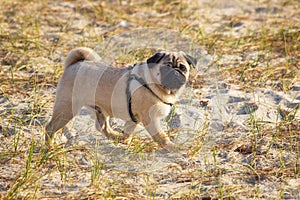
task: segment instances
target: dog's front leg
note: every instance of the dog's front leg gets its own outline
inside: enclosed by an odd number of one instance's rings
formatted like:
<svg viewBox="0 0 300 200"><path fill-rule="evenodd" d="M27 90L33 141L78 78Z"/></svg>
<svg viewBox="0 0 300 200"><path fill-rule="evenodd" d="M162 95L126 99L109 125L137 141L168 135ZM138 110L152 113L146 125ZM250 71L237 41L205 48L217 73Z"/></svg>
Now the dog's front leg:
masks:
<svg viewBox="0 0 300 200"><path fill-rule="evenodd" d="M131 121L127 121L124 126L124 129L122 138L125 144L126 142L127 144L130 143L131 139L132 139L132 135L137 126L137 124L135 122Z"/></svg>
<svg viewBox="0 0 300 200"><path fill-rule="evenodd" d="M125 124L125 129L124 134L120 133L116 131L111 128L109 120L110 120L109 116L105 116L103 112L102 112L99 107L96 111L96 118L97 116L96 125L96 129L101 132L103 132L108 139L113 140L119 142L121 142L127 139L133 131L135 129L136 125L134 123L134 125L130 123L126 126Z"/></svg>
<svg viewBox="0 0 300 200"><path fill-rule="evenodd" d="M153 139L153 140L159 144L159 146L165 148L169 150L173 150L174 146L174 143L170 141L169 137L167 136L163 130L160 125L160 121L158 120L154 120L156 121L152 121L147 125L145 127L146 129L149 133Z"/></svg>
<svg viewBox="0 0 300 200"><path fill-rule="evenodd" d="M162 117L162 111L159 106L154 106L148 111L150 112L142 116L146 116L142 119L142 122L144 126L149 133L153 139L153 140L159 144L159 146L164 148L170 151L173 151L174 149L174 143L170 141L169 137L166 135L162 128L160 124L160 120Z"/></svg>

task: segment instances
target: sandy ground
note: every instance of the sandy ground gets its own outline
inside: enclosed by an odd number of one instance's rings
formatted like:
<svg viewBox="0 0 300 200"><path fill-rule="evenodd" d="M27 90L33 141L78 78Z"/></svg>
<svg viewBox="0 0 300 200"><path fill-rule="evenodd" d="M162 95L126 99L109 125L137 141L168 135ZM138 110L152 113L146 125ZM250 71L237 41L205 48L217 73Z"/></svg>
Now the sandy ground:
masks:
<svg viewBox="0 0 300 200"><path fill-rule="evenodd" d="M261 56L262 52L250 50L237 55L209 55L202 46L192 43L188 37L163 28L138 27L132 22L122 21L113 25L93 26L85 33L79 31L91 23L86 17L77 12L70 22L70 29L74 30L71 36L62 36L73 38L65 44L71 47L73 42L79 44L85 34L100 34L118 29L129 29L124 33L108 37L102 42L86 42L87 46L94 48L107 63L114 63L114 58L125 56L131 51L147 48L151 50L168 49L185 51L198 58L199 62L193 75L195 82L191 80L175 108L175 113L168 121L161 121L166 130L170 130L173 141L183 149L168 153L147 150L147 145L152 146L151 138L140 126L135 137L136 143L142 144L140 150L130 146L114 143L95 130L93 120L84 108L80 114L69 123L62 136L56 136L57 142L68 148L75 148L65 153L69 164L67 169L59 169L60 163L51 163L35 173L34 177L40 177L35 183L31 182L20 190L20 196L25 198L36 193L36 198L67 199L95 199L108 197L141 198L181 198L189 196L210 199L230 196L239 199L275 199L279 197L285 199L300 199L300 182L299 173L292 176L295 164L299 158L299 133L281 143L274 142L274 137L290 130L300 131L300 114L298 110L300 102L300 80L296 79L288 91L275 90L278 81L267 81L265 87L246 88L235 83L236 77L224 74L227 69L235 67L251 60L255 63ZM200 1L195 11L199 13L197 18L190 19L190 24L201 23L203 31L207 34L218 31L238 37L246 36L249 31L260 28L272 16L277 15L279 19L292 17L295 21L300 20L299 9L275 6L249 1ZM20 130L22 139L41 139L43 124L50 118L51 108L44 117L36 118L32 126L17 127L12 124L6 125L6 115L1 122L0 137L2 141L1 148L2 156L16 141L11 139ZM8 192L26 166L26 149L21 156L8 159L4 156L0 163L0 197ZM22 116L30 103L25 101L21 92L8 97L0 93L0 113L4 113L13 108L16 112L15 116ZM75 6L72 2L51 2L47 4L61 16L66 16L71 13ZM56 40L62 34L59 29L43 27L46 31L44 35L49 41ZM133 13L132 18L143 19L159 15L156 11ZM91 177L97 161L100 166L98 170L97 184L91 184ZM228 24L233 22L230 17L241 14L246 15L244 19L236 22L229 30ZM51 64L52 60L44 56L32 59L32 64L42 62ZM51 55L60 63L64 58L66 51L59 51ZM285 58L276 57L269 62L274 66L286 62ZM49 86L42 94L54 98L55 88ZM262 62L257 64L262 71L253 71L253 76L257 73L263 73L267 64ZM111 124L117 128L122 128L120 120L113 120ZM291 118L289 125L280 126L281 122ZM9 73L3 64L2 73ZM52 15L45 17L49 20L56 17ZM40 149L36 148L34 155L38 155ZM93 7L92 3L87 5L86 9ZM9 132L5 132L3 127L8 127ZM291 32L300 30L291 28ZM280 170L283 164L285 169ZM24 73L25 77L31 75ZM85 147L84 152L80 147Z"/></svg>
<svg viewBox="0 0 300 200"><path fill-rule="evenodd" d="M96 153L99 158L107 167L130 173L147 173L153 176L170 173L175 168L179 174L169 180L165 180L158 184L157 195L161 197L169 197L177 192L184 193L184 188L189 186L192 180L179 181L180 174L192 168L203 171L215 170L214 157L212 147L225 145L227 149L218 149L217 159L218 166L228 171L221 178L225 183L237 183L242 185L257 184L263 198L274 198L282 185L267 175L257 178L249 177L241 181L241 169L253 161L248 151L252 152L252 135L253 127L249 124L249 120L254 119L268 127L267 129L274 130L285 116L284 112L295 108L300 103L300 95L299 86L295 86L289 93L278 92L268 89L259 88L253 91L243 91L238 86L224 83L226 82L213 75L201 91L188 87L185 93L176 106L176 114L168 123L162 122L167 129L179 129L174 135L176 144L185 149L175 153L165 153L153 152L140 155L126 149L124 145L116 146L95 130L93 121L86 111L82 111L81 115L77 117L69 127L68 136L72 144L87 146ZM262 169L267 166L280 165L280 162L274 163L274 159L269 159L264 155L268 150L271 157L279 156L276 150L269 150L269 137L258 136L257 158L254 165ZM148 135L141 126L136 137L147 142L152 142ZM191 147L199 145L195 142L201 137L201 150L192 157L189 157ZM296 159L298 153L281 152L284 160ZM291 179L286 187L297 188L299 179ZM289 198L299 198L299 189L291 190ZM82 188L89 183L89 178L80 183ZM117 124L121 121L113 121L115 125L120 128ZM295 118L299 119L299 113L296 113ZM280 107L281 112L277 112Z"/></svg>

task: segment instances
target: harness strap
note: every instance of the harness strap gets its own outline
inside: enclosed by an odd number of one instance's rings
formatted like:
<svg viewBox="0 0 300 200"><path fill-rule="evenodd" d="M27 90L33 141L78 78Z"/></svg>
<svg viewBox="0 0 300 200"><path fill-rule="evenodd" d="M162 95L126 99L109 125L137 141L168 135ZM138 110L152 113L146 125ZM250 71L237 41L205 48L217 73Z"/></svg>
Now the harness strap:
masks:
<svg viewBox="0 0 300 200"><path fill-rule="evenodd" d="M126 91L127 100L128 110L131 118L133 122L138 122L137 118L134 115L132 111L132 103L131 98L130 83L133 79L134 80L138 81L141 85L147 89L156 97L162 102L165 104L172 106L174 105L172 103L168 103L164 101L155 93L154 92L142 78L137 76L136 74L130 74L127 84Z"/></svg>

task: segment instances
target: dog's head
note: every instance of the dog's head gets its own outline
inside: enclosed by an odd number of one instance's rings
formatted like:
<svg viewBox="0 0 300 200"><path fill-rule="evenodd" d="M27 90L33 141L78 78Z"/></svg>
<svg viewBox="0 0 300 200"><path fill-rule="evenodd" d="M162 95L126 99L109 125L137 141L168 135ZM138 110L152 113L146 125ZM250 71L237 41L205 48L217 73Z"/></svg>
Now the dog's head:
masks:
<svg viewBox="0 0 300 200"><path fill-rule="evenodd" d="M148 66L152 72L152 75L163 87L173 91L180 89L184 85L185 85L188 79L189 75L190 69L195 67L197 63L197 60L189 55L181 51L179 52L161 52L157 53L148 59L147 62Z"/></svg>

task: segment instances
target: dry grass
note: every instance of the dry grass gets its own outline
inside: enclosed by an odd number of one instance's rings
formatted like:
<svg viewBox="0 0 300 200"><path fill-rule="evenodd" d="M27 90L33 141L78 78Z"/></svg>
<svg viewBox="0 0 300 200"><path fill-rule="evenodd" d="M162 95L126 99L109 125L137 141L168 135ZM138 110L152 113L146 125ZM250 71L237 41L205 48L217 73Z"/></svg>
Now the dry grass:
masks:
<svg viewBox="0 0 300 200"><path fill-rule="evenodd" d="M146 199L168 198L173 199L242 199L255 198L300 199L300 160L300 130L299 119L294 117L299 107L285 112L286 118L271 128L267 124L257 120L255 114L250 118L248 126L250 128L245 137L225 142L221 140L208 150L212 156L212 161L203 160L205 167L198 168L197 163L182 164L171 166L156 173L134 173L116 170L105 165L96 152L79 145L68 147L61 145L50 151L45 151L42 140L44 123L49 119L54 100L54 93L57 82L62 72L62 61L69 50L75 47L82 46L94 47L107 38L111 36L141 27L166 28L186 35L196 43L204 47L210 54L215 56L215 64L226 82L239 85L242 90L251 91L258 87L287 92L300 81L300 25L299 0L267 1L201 1L197 4L193 1L144 0L140 1L58 1L38 0L30 1L16 0L6 1L2 0L0 10L0 137L0 198L9 199L27 199L54 198L65 199ZM200 136L191 147L188 158L193 162L193 156L203 150L203 138L207 131L203 123L203 130L199 130ZM143 142L136 139L131 148L138 156L143 156L144 149ZM204 87L201 75L194 76L195 89ZM134 25L130 27L115 27L122 19ZM226 12L226 6L233 7L237 5L243 12ZM170 189L177 191L165 196L161 191ZM131 61L142 60L143 56L139 57L134 54ZM82 181L90 183L77 188L76 184ZM237 54L241 60L225 58ZM245 161L237 164L232 156ZM236 177L234 182L228 182L228 177ZM231 138L234 130L223 137ZM130 60L119 60L123 63ZM55 183L57 176L60 181ZM273 184L277 186L272 189Z"/></svg>

